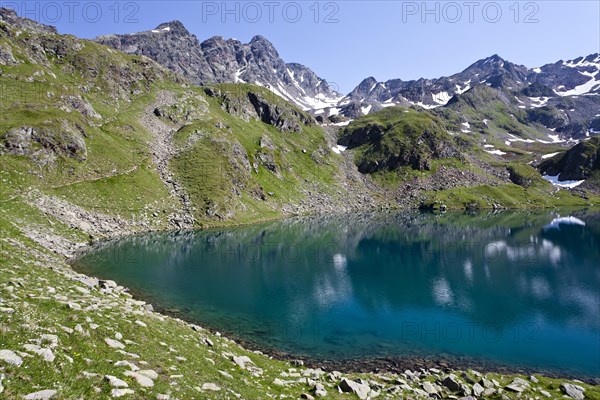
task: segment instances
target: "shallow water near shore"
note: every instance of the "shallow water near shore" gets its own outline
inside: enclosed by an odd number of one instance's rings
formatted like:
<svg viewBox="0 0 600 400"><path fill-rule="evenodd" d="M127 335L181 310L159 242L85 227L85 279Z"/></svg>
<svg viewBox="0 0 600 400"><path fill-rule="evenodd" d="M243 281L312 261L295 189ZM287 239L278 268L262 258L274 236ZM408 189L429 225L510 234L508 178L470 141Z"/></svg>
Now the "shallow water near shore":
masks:
<svg viewBox="0 0 600 400"><path fill-rule="evenodd" d="M180 317L223 332L263 348L315 359L379 358L384 357L468 358L514 367L596 377L600 376L600 212L560 211L485 213L474 215L451 213L440 215L409 212L396 212L296 218L251 226L193 232L150 234L102 243L72 263L79 272L118 282L165 310L176 312Z"/></svg>

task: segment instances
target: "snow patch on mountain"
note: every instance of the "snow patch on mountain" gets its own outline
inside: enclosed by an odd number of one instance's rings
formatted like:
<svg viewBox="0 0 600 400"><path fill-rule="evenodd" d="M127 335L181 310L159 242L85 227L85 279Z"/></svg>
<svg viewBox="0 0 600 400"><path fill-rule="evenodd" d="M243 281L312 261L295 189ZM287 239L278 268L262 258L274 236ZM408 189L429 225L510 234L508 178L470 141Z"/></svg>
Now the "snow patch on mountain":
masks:
<svg viewBox="0 0 600 400"><path fill-rule="evenodd" d="M573 180L569 180L561 181L558 179L559 175L553 176L544 175L543 178L544 179L550 182L552 185L563 188L574 188L582 184L586 180L581 180L577 181Z"/></svg>
<svg viewBox="0 0 600 400"><path fill-rule="evenodd" d="M561 96L574 96L587 94L596 89L600 86L600 80L597 79L599 71L597 71L590 80L585 83L574 88L570 90L564 91L556 91L557 94Z"/></svg>
<svg viewBox="0 0 600 400"><path fill-rule="evenodd" d="M561 153L559 152L554 152L556 153L552 153L546 154L541 156L542 159L546 159L551 158Z"/></svg>
<svg viewBox="0 0 600 400"><path fill-rule="evenodd" d="M451 98L451 97L448 92L443 91L435 94L432 94L432 98L434 102L440 105L446 105Z"/></svg>

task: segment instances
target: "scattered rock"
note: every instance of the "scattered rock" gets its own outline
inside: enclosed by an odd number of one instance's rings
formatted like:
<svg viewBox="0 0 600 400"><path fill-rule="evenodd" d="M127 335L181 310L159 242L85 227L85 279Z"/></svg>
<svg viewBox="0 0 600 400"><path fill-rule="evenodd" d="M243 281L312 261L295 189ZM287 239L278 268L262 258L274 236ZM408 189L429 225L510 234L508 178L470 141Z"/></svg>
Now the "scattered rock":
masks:
<svg viewBox="0 0 600 400"><path fill-rule="evenodd" d="M36 392L31 393L22 397L26 400L47 400L52 398L56 395L57 391L56 390L52 390L46 389L48 390L43 390Z"/></svg>
<svg viewBox="0 0 600 400"><path fill-rule="evenodd" d="M105 377L104 377L112 387L117 388L127 388L128 384L124 381L114 376L110 375L105 375Z"/></svg>
<svg viewBox="0 0 600 400"><path fill-rule="evenodd" d="M152 370L139 370L138 373L139 374L149 378L150 379L155 380L158 378L158 374L156 371Z"/></svg>
<svg viewBox="0 0 600 400"><path fill-rule="evenodd" d="M235 356L234 355L233 360L240 368L244 369L246 368L245 364L250 363L252 363L251 359L249 357L245 356Z"/></svg>
<svg viewBox="0 0 600 400"><path fill-rule="evenodd" d="M116 340L109 338L105 338L104 340L107 345L112 348L123 349L125 348L125 345L122 343Z"/></svg>
<svg viewBox="0 0 600 400"><path fill-rule="evenodd" d="M22 362L23 362L21 357L17 356L13 351L9 350L0 350L0 360L10 364L16 365L17 367L21 366Z"/></svg>
<svg viewBox="0 0 600 400"><path fill-rule="evenodd" d="M220 391L221 389L219 386L213 383L206 383L202 385L201 389L205 391Z"/></svg>
<svg viewBox="0 0 600 400"><path fill-rule="evenodd" d="M37 345L31 344L25 344L23 347L28 351L32 352L43 358L44 360L48 362L52 362L55 360L55 356L51 350L47 348L43 348Z"/></svg>
<svg viewBox="0 0 600 400"><path fill-rule="evenodd" d="M139 372L127 371L125 371L124 374L125 376L132 377L140 386L145 387L153 387L154 383L152 379L147 376L144 375Z"/></svg>
<svg viewBox="0 0 600 400"><path fill-rule="evenodd" d="M479 383L475 383L472 388L473 392L473 394L477 397L479 397L484 393L485 389L486 388L482 387Z"/></svg>
<svg viewBox="0 0 600 400"><path fill-rule="evenodd" d="M279 386L286 386L295 382L293 381L285 381L278 378L276 378L273 380L273 384Z"/></svg>
<svg viewBox="0 0 600 400"><path fill-rule="evenodd" d="M370 391L370 386L363 384L345 378L340 382L339 387L342 392L349 393L353 393L358 396L362 400L366 400Z"/></svg>
<svg viewBox="0 0 600 400"><path fill-rule="evenodd" d="M528 386L530 386L528 382L521 378L515 378L510 384L506 386L506 389L515 392L519 393L524 391L530 387Z"/></svg>
<svg viewBox="0 0 600 400"><path fill-rule="evenodd" d="M479 383L482 386L487 389L495 387L493 382L487 379L483 378L482 378Z"/></svg>
<svg viewBox="0 0 600 400"><path fill-rule="evenodd" d="M585 398L585 389L581 386L568 383L561 383L560 387L561 391L573 399L578 400L584 400Z"/></svg>
<svg viewBox="0 0 600 400"><path fill-rule="evenodd" d="M129 389L112 389L111 394L112 397L115 398L121 397L129 394L133 394L135 393L133 390Z"/></svg>
<svg viewBox="0 0 600 400"><path fill-rule="evenodd" d="M327 392L323 384L319 383L316 383L314 388L315 394L318 397L323 397L327 396Z"/></svg>
<svg viewBox="0 0 600 400"><path fill-rule="evenodd" d="M450 374L442 380L441 384L447 388L452 392L457 392L461 390L461 386L460 383L454 375Z"/></svg>
<svg viewBox="0 0 600 400"><path fill-rule="evenodd" d="M233 379L233 376L227 372L226 371L218 370L219 373L223 376L229 379Z"/></svg>
<svg viewBox="0 0 600 400"><path fill-rule="evenodd" d="M140 368L136 365L130 362L125 360L126 361L119 361L114 364L116 367L120 367L125 366L129 368L134 372L139 370Z"/></svg>
<svg viewBox="0 0 600 400"><path fill-rule="evenodd" d="M429 394L429 395L436 394L439 392L431 382L425 381L422 385L423 390Z"/></svg>
<svg viewBox="0 0 600 400"><path fill-rule="evenodd" d="M300 396L301 399L312 400L314 400L314 397L309 394L305 393L302 393Z"/></svg>

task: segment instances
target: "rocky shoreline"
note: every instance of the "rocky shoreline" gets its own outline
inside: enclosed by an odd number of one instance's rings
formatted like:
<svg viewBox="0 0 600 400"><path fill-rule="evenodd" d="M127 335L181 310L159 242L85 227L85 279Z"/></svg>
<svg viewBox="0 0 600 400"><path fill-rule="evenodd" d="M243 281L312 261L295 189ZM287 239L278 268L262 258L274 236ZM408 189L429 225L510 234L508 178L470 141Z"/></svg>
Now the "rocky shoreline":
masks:
<svg viewBox="0 0 600 400"><path fill-rule="evenodd" d="M314 369L321 369L325 371L339 371L343 373L381 373L402 374L408 371L438 370L446 372L474 370L507 375L523 375L527 376L540 375L550 378L559 379L578 380L593 385L600 385L600 377L587 376L572 372L549 370L512 366L491 361L464 357L453 357L446 355L431 356L411 355L401 356L342 358L338 359L301 356L278 350L262 345L241 337L232 332L189 319L176 310L166 309L157 304L153 304L154 310L161 314L170 316L187 322L193 325L200 324L206 329L214 334L222 335L234 341L246 349L259 352L278 360L288 361L294 364L301 364ZM134 298L148 300L143 294L132 291Z"/></svg>
<svg viewBox="0 0 600 400"><path fill-rule="evenodd" d="M227 337L246 349L264 354L274 359L302 364L314 369L318 368L327 371L339 371L343 373L383 373L402 374L407 371L419 371L432 369L444 372L478 370L494 373L510 375L522 375L531 376L537 374L550 378L561 379L578 380L593 385L600 385L600 377L587 376L571 372L539 369L507 365L487 360L475 359L464 357L453 357L449 355L438 355L434 357L429 357L418 355L353 358L349 359L330 359L314 357L303 357L258 344L222 327L214 327L206 324L202 321L191 320L178 310L164 308L159 304L155 304L148 296L134 290L123 289L132 294L133 298L152 303L153 310L159 313L185 322L193 326L202 325L204 329L217 335ZM75 256L71 255L66 261L72 266L79 256L94 250L94 246L88 246L78 249ZM102 240L106 243L122 238L128 234L124 233ZM161 231L154 230L145 232L136 232L136 234L151 233L160 233Z"/></svg>
<svg viewBox="0 0 600 400"><path fill-rule="evenodd" d="M574 399L582 400L586 398L584 384L599 385L597 379L540 371L530 371L504 367L470 360L438 358L430 359L419 357L336 360L300 359L295 355L259 347L246 340L231 340L226 331L220 332L215 329L205 328L185 320L179 313L153 306L145 301L143 295L133 292L111 281L102 280L78 273L69 265L48 265L52 269L66 277L68 281L80 282L97 296L103 297L109 302L116 292L127 296L128 302L149 318L162 320L166 317L186 326L189 331L199 333L204 339L204 345L210 348L228 344L229 348L223 355L244 370L256 375L255 379L262 378L262 370L244 356L236 356L231 354L248 351L267 360L283 361L292 368L277 370L278 377L271 381L271 385L292 390L300 389L297 385L309 386L299 397L306 399L317 397L329 398L332 393L344 394L349 393L363 400L381 396L392 399L410 393L416 398L461 398L465 399L490 398L511 399L533 391L545 398L553 398L553 394L542 383L549 378L560 378L561 385L552 384L554 389ZM66 238L58 240L39 233L28 232L27 236L59 256L67 264L77 252L92 250L90 243L75 243ZM160 229L128 230L122 227L105 233L105 237L114 240L127 234L139 234L145 231L160 231ZM221 388L211 381L199 389L211 391ZM67 305L75 310L81 309L76 298L70 298ZM133 392L122 392L115 387L113 397Z"/></svg>

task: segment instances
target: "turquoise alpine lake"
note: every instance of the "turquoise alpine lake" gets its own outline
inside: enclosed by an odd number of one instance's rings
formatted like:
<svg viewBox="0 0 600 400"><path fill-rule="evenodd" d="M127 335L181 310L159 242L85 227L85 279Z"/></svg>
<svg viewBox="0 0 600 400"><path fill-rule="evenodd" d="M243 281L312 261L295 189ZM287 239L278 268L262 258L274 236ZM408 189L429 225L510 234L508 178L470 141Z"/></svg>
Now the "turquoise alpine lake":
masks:
<svg viewBox="0 0 600 400"><path fill-rule="evenodd" d="M371 213L337 216L302 217L251 226L190 232L148 234L102 243L72 263L79 272L118 282L162 310L177 310L180 317L264 348L314 359L344 359L392 357L462 358L506 366L600 377L600 214L587 211L560 211L483 213L474 215L454 213L439 214L404 212Z"/></svg>

